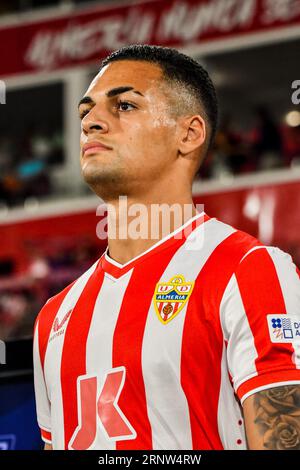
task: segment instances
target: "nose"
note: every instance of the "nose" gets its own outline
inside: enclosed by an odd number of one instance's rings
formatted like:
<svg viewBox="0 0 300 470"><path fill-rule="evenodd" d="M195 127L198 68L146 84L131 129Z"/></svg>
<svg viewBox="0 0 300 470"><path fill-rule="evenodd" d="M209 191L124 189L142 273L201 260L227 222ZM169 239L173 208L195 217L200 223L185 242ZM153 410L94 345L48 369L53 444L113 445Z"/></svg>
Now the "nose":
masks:
<svg viewBox="0 0 300 470"><path fill-rule="evenodd" d="M98 115L99 113L96 114L95 110L93 107L86 115L82 120L81 126L82 128L83 133L86 135L90 134L94 132L103 134L108 132L108 123L103 118Z"/></svg>

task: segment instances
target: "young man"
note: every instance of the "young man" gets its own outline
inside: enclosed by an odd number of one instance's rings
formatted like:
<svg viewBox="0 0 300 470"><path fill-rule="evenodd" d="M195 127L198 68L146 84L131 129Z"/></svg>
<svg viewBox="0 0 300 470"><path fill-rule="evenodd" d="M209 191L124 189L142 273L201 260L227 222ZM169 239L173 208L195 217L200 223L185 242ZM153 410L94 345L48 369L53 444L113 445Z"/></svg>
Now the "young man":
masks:
<svg viewBox="0 0 300 470"><path fill-rule="evenodd" d="M47 448L62 449L257 449L300 449L300 361L296 339L300 308L299 276L290 256L276 248L263 246L254 238L196 210L192 200L192 180L214 137L217 118L217 103L214 88L208 75L198 63L175 50L152 46L130 46L117 51L107 58L79 104L81 123L81 163L84 180L108 204L108 248L103 256L76 281L46 303L36 321L34 346L35 380L38 421ZM137 203L143 208L139 221L146 229L146 236L137 236L129 230L128 220L133 223ZM184 213L180 223L172 216L167 231L163 224L175 203ZM158 204L170 209L154 223L152 207ZM119 196L127 196L127 206L120 200ZM152 236L154 227L159 237ZM189 216L182 210L190 208Z"/></svg>

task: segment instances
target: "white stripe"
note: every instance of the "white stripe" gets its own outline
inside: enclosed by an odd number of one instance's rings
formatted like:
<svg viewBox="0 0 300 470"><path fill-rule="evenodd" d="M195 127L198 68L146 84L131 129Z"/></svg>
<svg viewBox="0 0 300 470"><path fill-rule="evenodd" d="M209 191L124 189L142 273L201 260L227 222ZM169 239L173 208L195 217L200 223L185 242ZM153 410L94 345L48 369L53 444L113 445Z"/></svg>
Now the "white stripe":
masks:
<svg viewBox="0 0 300 470"><path fill-rule="evenodd" d="M113 366L113 341L114 333L123 299L132 274L133 270L129 270L122 278L113 281L110 277L105 275L101 289L96 301L92 319L87 340L86 351L86 370L87 375L97 375L98 379L98 397L102 389L107 372L111 370ZM98 420L98 430L96 439L90 449L101 449L114 450L116 447L116 443L107 439L99 418Z"/></svg>
<svg viewBox="0 0 300 470"><path fill-rule="evenodd" d="M295 385L299 385L300 384L300 380L293 380L289 381L285 381L281 382L270 383L266 385L258 387L244 394L241 399L241 404L250 396L258 392L266 390L272 388L283 386Z"/></svg>
<svg viewBox="0 0 300 470"><path fill-rule="evenodd" d="M65 334L58 336L48 343L46 351L44 365L45 377L49 398L51 402L51 421L52 441L54 449L63 450L64 448L64 425L63 406L61 382L61 366L62 354ZM68 311L74 307L78 300L90 277L93 273L98 262L98 261L76 281L65 297L57 313L57 317L61 319ZM67 327L70 317L64 325L62 329Z"/></svg>
<svg viewBox="0 0 300 470"><path fill-rule="evenodd" d="M244 423L238 403L234 395L234 391L229 379L227 365L226 347L224 343L223 349L221 367L221 383L218 407L218 428L221 441L225 450L242 450L247 448L245 433L244 424L240 425L239 421ZM237 444L239 439L241 440L241 444Z"/></svg>
<svg viewBox="0 0 300 470"><path fill-rule="evenodd" d="M300 280L296 270L296 268L290 255L275 247L267 247L267 250L273 261L277 274L281 288L285 304L287 314L292 317L295 316L295 321L299 322L300 304ZM291 344L294 350L293 360L297 369L300 369L300 344L299 339ZM276 312L280 314L285 312Z"/></svg>
<svg viewBox="0 0 300 470"><path fill-rule="evenodd" d="M33 349L34 371L34 380L35 396L37 412L37 420L40 428L45 428L50 430L51 426L50 406L50 402L47 393L41 362L39 350L39 321L38 319L35 331Z"/></svg>
<svg viewBox="0 0 300 470"><path fill-rule="evenodd" d="M41 439L47 444L51 445L53 443L51 441L42 436L41 435Z"/></svg>
<svg viewBox="0 0 300 470"><path fill-rule="evenodd" d="M256 246L252 248L244 255L240 261L240 263L250 254L255 251L259 249L263 249L261 248L265 249L266 248L263 244L262 246Z"/></svg>
<svg viewBox="0 0 300 470"><path fill-rule="evenodd" d="M142 367L146 396L148 415L152 431L153 449L193 449L189 410L186 397L181 385L181 349L184 324L187 304L179 314L165 326L158 318L152 301L147 317L142 348ZM168 265L159 282L168 282L176 273L184 276L186 281L194 281L210 255L221 242L235 231L233 228L214 219L211 219L204 224L196 228L190 235L184 245L180 247ZM196 251L197 240L194 233L198 234L199 247ZM190 236L193 242L189 243ZM203 248L203 239L205 243Z"/></svg>
<svg viewBox="0 0 300 470"><path fill-rule="evenodd" d="M243 304L235 275L233 275L230 280L224 293L220 306L220 318L225 340L228 341L227 354L228 367L233 380L235 391L238 387L244 380L246 376L257 376L255 361L258 356L254 341L254 339Z"/></svg>

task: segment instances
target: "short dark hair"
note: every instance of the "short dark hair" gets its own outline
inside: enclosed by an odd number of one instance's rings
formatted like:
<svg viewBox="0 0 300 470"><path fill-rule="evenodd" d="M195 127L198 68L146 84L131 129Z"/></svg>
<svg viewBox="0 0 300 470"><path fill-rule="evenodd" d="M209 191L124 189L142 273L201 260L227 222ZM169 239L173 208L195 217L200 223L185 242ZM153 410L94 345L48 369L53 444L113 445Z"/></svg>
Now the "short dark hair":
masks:
<svg viewBox="0 0 300 470"><path fill-rule="evenodd" d="M161 69L164 77L167 81L177 83L186 88L196 99L204 112L210 128L210 135L208 143L208 150L213 142L217 128L218 118L218 102L215 88L208 73L197 61L175 49L160 46L148 45L130 45L121 48L111 54L102 61L101 68L113 61L128 60L136 60L149 62L158 65Z"/></svg>

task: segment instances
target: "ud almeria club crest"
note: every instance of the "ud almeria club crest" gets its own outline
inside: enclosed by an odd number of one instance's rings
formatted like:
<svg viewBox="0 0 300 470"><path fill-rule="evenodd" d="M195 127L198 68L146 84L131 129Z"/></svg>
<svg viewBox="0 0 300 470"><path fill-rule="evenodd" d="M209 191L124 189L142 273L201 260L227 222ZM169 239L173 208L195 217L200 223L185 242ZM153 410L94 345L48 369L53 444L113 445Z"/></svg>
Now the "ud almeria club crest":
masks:
<svg viewBox="0 0 300 470"><path fill-rule="evenodd" d="M194 286L194 282L186 282L183 275L175 275L167 282L157 283L154 296L154 307L159 319L163 324L167 324L169 322L181 311L188 300L192 292Z"/></svg>

